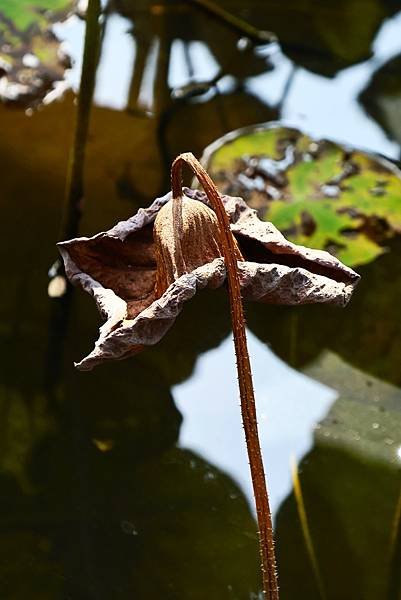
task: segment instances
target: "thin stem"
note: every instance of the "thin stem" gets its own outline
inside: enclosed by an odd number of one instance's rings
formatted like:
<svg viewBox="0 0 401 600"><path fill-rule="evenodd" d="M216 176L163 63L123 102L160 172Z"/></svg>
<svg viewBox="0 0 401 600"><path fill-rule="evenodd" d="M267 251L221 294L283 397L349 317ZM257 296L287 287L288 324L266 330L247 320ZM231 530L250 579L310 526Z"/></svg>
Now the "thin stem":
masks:
<svg viewBox="0 0 401 600"><path fill-rule="evenodd" d="M86 28L81 78L74 132L74 139L70 154L66 184L64 209L59 234L59 239L67 239L75 237L78 232L82 208L84 191L83 178L85 159L85 151L88 133L89 120L99 53L101 34L101 29L99 24L100 8L100 0L89 0L86 16ZM55 404L55 393L62 371L64 344L71 310L72 288L67 282L65 292L52 297L51 309L45 367L45 380L49 402ZM62 262L58 258L48 273L52 281L59 275L65 277Z"/></svg>
<svg viewBox="0 0 401 600"><path fill-rule="evenodd" d="M294 457L292 457L291 464L291 469L294 494L299 518L307 552L309 557L319 594L321 600L326 600L326 596L325 589L318 562L308 521L302 489L300 481L298 467Z"/></svg>
<svg viewBox="0 0 401 600"><path fill-rule="evenodd" d="M277 41L277 37L273 32L261 30L258 29L249 23L234 15L226 10L216 3L211 0L189 0L195 5L227 25L242 35L246 36L257 43L271 43Z"/></svg>
<svg viewBox="0 0 401 600"><path fill-rule="evenodd" d="M133 71L128 94L127 110L133 112L146 112L147 107L139 103L139 99L141 87L146 66L147 59L151 45L151 40L144 36L141 36L141 32L135 31L136 51L134 64L133 65Z"/></svg>
<svg viewBox="0 0 401 600"><path fill-rule="evenodd" d="M241 402L241 409L254 492L259 532L260 551L262 567L263 589L265 596L268 600L279 600L271 515L270 510L262 456L259 441L253 385L249 355L247 345L245 326L245 321L237 263L237 258L234 239L230 230L229 220L217 189L207 173L191 153L184 153L173 162L171 174L173 199L182 199L182 184L181 171L184 163L190 167L202 185L219 221L221 241L226 267L229 293L232 324Z"/></svg>
<svg viewBox="0 0 401 600"><path fill-rule="evenodd" d="M401 575L400 568L401 542L401 490L397 499L397 501L392 526L389 548L389 571L387 595L388 600L400 600L401 596Z"/></svg>
<svg viewBox="0 0 401 600"><path fill-rule="evenodd" d="M94 90L100 43L100 31L99 18L101 10L100 0L89 0L86 16L86 27L83 60L73 143L70 158L66 187L65 206L61 230L61 239L68 239L77 235L78 227L81 215L84 192L83 175L85 160L85 153L88 134L90 111Z"/></svg>

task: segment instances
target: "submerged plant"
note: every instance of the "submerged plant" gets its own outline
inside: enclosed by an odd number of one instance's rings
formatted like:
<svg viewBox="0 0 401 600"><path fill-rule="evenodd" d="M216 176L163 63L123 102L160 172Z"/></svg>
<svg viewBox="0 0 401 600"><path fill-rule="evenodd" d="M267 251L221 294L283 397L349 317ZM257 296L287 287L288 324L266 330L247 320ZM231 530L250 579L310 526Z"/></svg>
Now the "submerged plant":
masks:
<svg viewBox="0 0 401 600"><path fill-rule="evenodd" d="M305 502L300 479L298 466L295 460L295 457L292 457L291 464L291 469L293 488L297 511L304 541L306 549L312 568L313 575L315 580L317 589L319 594L320 600L326 600L326 595L322 577L311 533L305 506Z"/></svg>
<svg viewBox="0 0 401 600"><path fill-rule="evenodd" d="M59 244L67 275L73 284L79 285L93 296L99 309L106 319L93 351L76 366L85 371L107 360L124 358L158 342L173 324L185 301L193 297L198 289L221 286L227 277L243 419L258 520L264 594L271 600L278 599L278 589L271 518L263 464L259 442L250 362L247 347L242 297L267 303L302 304L319 302L346 305L359 278L355 272L324 251L313 250L288 242L271 223L260 221L255 212L240 198L221 196L209 176L192 154L186 153L175 159L172 168L172 193L158 199L147 209L141 209L130 219L91 238L77 238ZM198 178L205 192L182 189L181 172L182 164L187 164Z"/></svg>

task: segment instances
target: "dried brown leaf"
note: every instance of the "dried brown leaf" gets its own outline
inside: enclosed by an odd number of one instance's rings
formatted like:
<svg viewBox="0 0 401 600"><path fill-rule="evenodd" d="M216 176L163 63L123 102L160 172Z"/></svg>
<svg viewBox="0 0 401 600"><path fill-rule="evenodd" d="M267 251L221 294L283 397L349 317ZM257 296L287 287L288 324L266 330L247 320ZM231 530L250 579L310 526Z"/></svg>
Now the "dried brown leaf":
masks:
<svg viewBox="0 0 401 600"><path fill-rule="evenodd" d="M185 189L183 217L184 231L185 272L181 273L176 264L167 265L166 254L174 255L175 249L168 217L170 194L156 200L147 209L141 209L131 218L91 238L77 238L58 244L64 261L67 275L72 283L81 287L93 296L100 311L105 319L93 351L76 366L80 369L87 370L109 359L121 359L159 341L173 324L184 304L202 288L222 286L226 278L225 265L216 239L214 218L206 211L207 199L203 192ZM291 243L270 223L260 221L256 213L240 198L222 196L233 234L239 247L238 258L244 257L239 266L241 285L244 298L261 302L292 305L315 303L328 303L343 306L347 303L359 278L356 273L326 252L307 248ZM157 247L154 239L155 219L161 213L157 228ZM164 282L156 292L156 280ZM197 212L195 202L202 203Z"/></svg>

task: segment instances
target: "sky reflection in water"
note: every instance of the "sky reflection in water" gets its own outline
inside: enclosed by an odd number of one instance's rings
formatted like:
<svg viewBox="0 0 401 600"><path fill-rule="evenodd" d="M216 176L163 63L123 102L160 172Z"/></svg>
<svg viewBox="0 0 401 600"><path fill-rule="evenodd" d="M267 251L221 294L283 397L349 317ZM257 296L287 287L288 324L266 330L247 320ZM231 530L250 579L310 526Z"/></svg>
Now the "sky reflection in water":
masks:
<svg viewBox="0 0 401 600"><path fill-rule="evenodd" d="M325 415L338 395L336 391L290 368L248 330L248 345L251 359L258 416L260 439L266 468L272 512L276 513L282 501L291 489L290 459L293 455L298 462L313 445L313 426ZM238 384L236 379L235 360L232 340L230 335L217 349L205 353L198 361L195 372L190 379L172 389L174 399L184 419L180 432L179 444L195 451L230 475L242 488L253 507L253 497L239 404Z"/></svg>
<svg viewBox="0 0 401 600"><path fill-rule="evenodd" d="M290 125L302 128L311 135L330 138L341 143L347 143L397 159L399 155L399 145L389 140L381 128L365 112L358 100L358 95L367 85L373 73L392 57L401 52L401 12L382 24L373 44L373 55L369 60L342 70L332 79L317 75L302 68L298 68L274 45L259 49L273 62L274 70L246 80L246 88L262 101L274 105L279 102L288 79L295 68L289 91L282 105L282 118ZM125 109L133 66L135 60L135 40L129 32L133 25L128 19L113 13L108 19L101 60L98 72L95 99L97 104L116 109ZM74 66L67 74L67 78L74 90L78 88L82 49L83 22L75 16L53 28L57 36L65 42L74 62ZM209 50L202 42L195 41L190 44L190 53L196 66L195 79L202 80L213 77L217 71L217 64ZM188 79L180 40L176 40L173 44L169 76L169 83L171 87L183 85ZM230 77L224 77L219 84L222 92L231 86ZM150 81L152 68L152 55L147 68ZM144 96L151 93L145 82Z"/></svg>

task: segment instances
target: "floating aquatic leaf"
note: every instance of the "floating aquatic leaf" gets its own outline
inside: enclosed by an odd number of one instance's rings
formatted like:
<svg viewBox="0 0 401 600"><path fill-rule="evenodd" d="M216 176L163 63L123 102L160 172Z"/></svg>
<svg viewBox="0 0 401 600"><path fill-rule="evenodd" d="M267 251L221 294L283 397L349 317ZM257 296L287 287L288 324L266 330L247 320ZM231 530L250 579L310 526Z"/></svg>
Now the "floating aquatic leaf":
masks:
<svg viewBox="0 0 401 600"><path fill-rule="evenodd" d="M313 447L300 463L300 478L304 500L308 511L308 523L329 599L353 600L358 597L370 600L398 597L388 593L390 538L400 490L399 459L397 454L401 441L401 390L348 364L331 351L323 353L304 370L305 374L337 391L337 398L315 430ZM292 493L281 506L277 516L277 544L283 597L319 600L307 551L305 547L294 498ZM360 339L354 331L354 339Z"/></svg>
<svg viewBox="0 0 401 600"><path fill-rule="evenodd" d="M76 3L75 0L41 0L40 2L32 0L24 0L12 1L7 0L0 5L0 99L6 102L17 103L24 106L30 106L39 102L54 88L54 84L63 80L65 70L70 64L67 55L62 51L59 41L51 30L51 24L67 17L72 11Z"/></svg>
<svg viewBox="0 0 401 600"><path fill-rule="evenodd" d="M387 136L391 139L401 144L401 84L400 76L401 62L401 55L398 54L383 65L374 73L368 85L359 96L359 98L365 109L376 121L384 130Z"/></svg>
<svg viewBox="0 0 401 600"><path fill-rule="evenodd" d="M155 232L154 222L171 198L170 194L158 199L148 208L139 210L130 220L121 222L109 231L100 233L91 238L79 238L60 243L59 248L64 260L67 275L73 284L80 286L93 296L106 321L100 330L100 336L92 353L77 365L82 369L89 369L106 360L123 358L139 351L145 346L157 343L171 327L186 301L192 298L200 288L222 286L226 276L224 261L216 244L216 249L207 253L202 243L203 227L196 229L199 214L194 207L197 203L208 204L204 193L186 189L183 203L184 211L183 221L189 228L182 244L190 243L196 256L189 263L187 254L187 272L176 274L176 257L171 270L176 278L166 278L165 259L161 268L160 255L164 255L163 240L170 245L171 229ZM225 196L222 199L243 260L238 263L242 288L245 297L252 300L280 304L302 304L319 303L346 304L359 278L356 273L342 264L328 253L297 246L286 240L271 223L262 223L242 199ZM193 210L197 213L190 216L184 212Z"/></svg>
<svg viewBox="0 0 401 600"><path fill-rule="evenodd" d="M386 241L396 233L401 233L401 174L396 167L384 159L325 140L314 140L296 129L282 127L276 123L241 129L224 136L207 149L203 160L223 193L242 195L261 217L272 222L293 242L327 250L349 265L359 265L370 261L385 251Z"/></svg>
<svg viewBox="0 0 401 600"><path fill-rule="evenodd" d="M399 10L399 5L390 1L372 0L364 0L362 4L359 0L325 0L324 9L313 0L288 0L284 2L273 1L261 3L256 1L251 3L252 9L246 8L252 15L251 21L262 27L267 22L270 29L276 33L284 52L298 64L311 70L331 77L339 70L371 57L373 40L384 20ZM234 11L233 1L224 0ZM243 2L237 1L237 6L241 6Z"/></svg>

